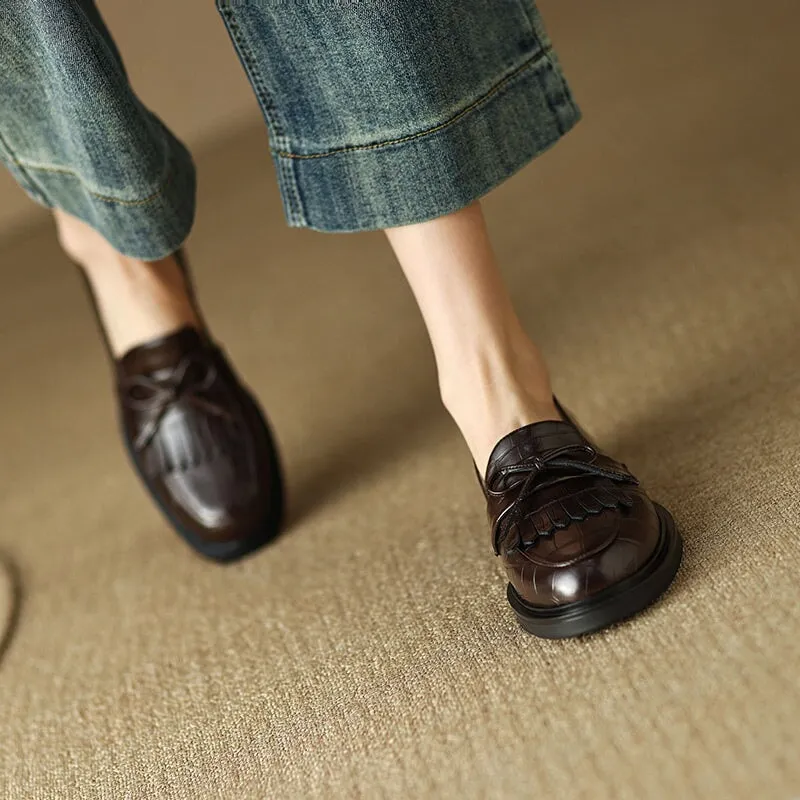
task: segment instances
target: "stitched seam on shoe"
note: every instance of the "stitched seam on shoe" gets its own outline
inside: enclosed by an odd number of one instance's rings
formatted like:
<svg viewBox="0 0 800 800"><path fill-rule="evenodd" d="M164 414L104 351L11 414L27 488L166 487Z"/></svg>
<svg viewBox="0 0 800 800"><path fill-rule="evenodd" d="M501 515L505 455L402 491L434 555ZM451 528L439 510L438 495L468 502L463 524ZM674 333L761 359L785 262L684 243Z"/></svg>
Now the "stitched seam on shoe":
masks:
<svg viewBox="0 0 800 800"><path fill-rule="evenodd" d="M276 156L291 159L317 159L352 152L373 150L413 141L444 130L457 123L484 104L500 91L510 82L525 71L535 66L542 61L549 63L550 46L539 51L533 56L497 82L486 92L474 101L444 122L422 131L393 139L365 145L355 145L337 148L322 153L304 154L297 154L282 150L275 151Z"/></svg>

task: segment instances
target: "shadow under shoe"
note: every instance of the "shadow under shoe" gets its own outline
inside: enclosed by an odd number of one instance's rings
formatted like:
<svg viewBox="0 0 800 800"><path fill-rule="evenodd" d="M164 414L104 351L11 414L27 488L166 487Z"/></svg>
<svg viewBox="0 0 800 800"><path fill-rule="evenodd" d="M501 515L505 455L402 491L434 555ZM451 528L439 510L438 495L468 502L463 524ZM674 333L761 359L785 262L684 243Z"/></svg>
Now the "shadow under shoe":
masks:
<svg viewBox="0 0 800 800"><path fill-rule="evenodd" d="M22 591L19 573L12 561L0 552L0 661L4 656L17 628L21 611L22 599Z"/></svg>

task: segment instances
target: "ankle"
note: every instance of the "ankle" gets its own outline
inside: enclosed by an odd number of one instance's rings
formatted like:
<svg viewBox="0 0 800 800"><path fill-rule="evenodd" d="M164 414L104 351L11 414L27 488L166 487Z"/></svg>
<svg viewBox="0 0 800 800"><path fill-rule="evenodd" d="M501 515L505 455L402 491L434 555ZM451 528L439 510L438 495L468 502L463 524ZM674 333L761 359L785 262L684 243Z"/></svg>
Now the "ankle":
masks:
<svg viewBox="0 0 800 800"><path fill-rule="evenodd" d="M145 261L123 255L113 248L111 244L84 222L57 210L54 214L60 243L65 252L84 272L97 305L99 315L113 355L118 357L138 345L169 334L185 325L202 329L203 325L184 272L174 255L157 261Z"/></svg>
<svg viewBox="0 0 800 800"><path fill-rule="evenodd" d="M54 209L53 215L56 226L57 238L62 249L70 259L85 270L95 267L99 268L101 264L123 259L122 254L118 253L105 238L86 223L58 209Z"/></svg>
<svg viewBox="0 0 800 800"><path fill-rule="evenodd" d="M495 405L515 396L525 398L525 402L549 411L553 405L553 394L547 366L542 353L525 334L492 341L487 340L448 353L447 358L437 358L440 393L445 407L452 413L457 413L462 406L472 407L477 403L490 406Z"/></svg>
<svg viewBox="0 0 800 800"><path fill-rule="evenodd" d="M450 361L446 370L440 368L440 391L443 404L460 429L479 469L484 469L493 446L504 436L516 429L535 422L561 418L554 402L552 388L545 362L539 350L529 339L508 349L502 348L491 350L483 349Z"/></svg>
<svg viewBox="0 0 800 800"><path fill-rule="evenodd" d="M548 379L532 380L530 376L523 376L513 373L495 373L491 378L484 376L471 379L465 377L458 389L453 385L441 391L443 405L461 430L470 446L474 437L490 436L492 446L503 436L520 427L538 421L559 419L560 415L554 401L550 383Z"/></svg>

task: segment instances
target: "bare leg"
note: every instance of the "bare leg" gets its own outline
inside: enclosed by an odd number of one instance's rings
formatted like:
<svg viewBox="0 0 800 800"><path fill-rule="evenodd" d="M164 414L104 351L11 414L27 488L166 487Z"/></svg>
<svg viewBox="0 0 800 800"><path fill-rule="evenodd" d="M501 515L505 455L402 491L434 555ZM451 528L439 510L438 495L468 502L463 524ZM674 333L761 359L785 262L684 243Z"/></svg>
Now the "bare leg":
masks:
<svg viewBox="0 0 800 800"><path fill-rule="evenodd" d="M476 202L459 212L424 223L390 229L386 233L414 294L425 322L434 351L443 403L459 427L481 472L485 470L490 452L500 438L527 423L560 418L553 402L550 380L542 354L523 329L514 309L491 248L480 203Z"/></svg>
<svg viewBox="0 0 800 800"><path fill-rule="evenodd" d="M122 256L98 233L87 224L56 208L54 214L60 242L67 255L83 269L93 289L113 353L117 358L136 346L163 336L187 325L198 327L198 321L187 293L183 275L173 256L152 263Z"/></svg>

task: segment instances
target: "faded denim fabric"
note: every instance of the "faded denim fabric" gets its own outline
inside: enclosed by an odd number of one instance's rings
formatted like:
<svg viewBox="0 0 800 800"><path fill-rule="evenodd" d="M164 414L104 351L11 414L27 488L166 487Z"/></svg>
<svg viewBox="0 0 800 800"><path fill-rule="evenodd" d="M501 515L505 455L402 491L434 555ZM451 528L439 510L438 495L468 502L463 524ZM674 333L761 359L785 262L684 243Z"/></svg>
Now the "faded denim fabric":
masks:
<svg viewBox="0 0 800 800"><path fill-rule="evenodd" d="M260 103L270 132L271 145L288 224L326 230L356 230L388 227L426 220L459 209L496 186L561 137L580 118L532 0L216 0Z"/></svg>
<svg viewBox="0 0 800 800"><path fill-rule="evenodd" d="M185 147L142 105L131 90L118 53L91 0L0 0L0 157L35 201L64 209L98 229L122 253L154 260L176 250L188 235L194 216L195 178L191 157Z"/></svg>
<svg viewBox="0 0 800 800"><path fill-rule="evenodd" d="M532 0L217 0L217 5L263 111L288 225L327 231L355 231L409 224L453 212L485 194L559 139L580 117ZM101 230L120 251L153 259L174 250L188 233L194 212L194 175L190 156L177 139L140 103L130 89L117 50L90 0L4 0L0 18L0 155L26 189L39 201L65 208Z"/></svg>

